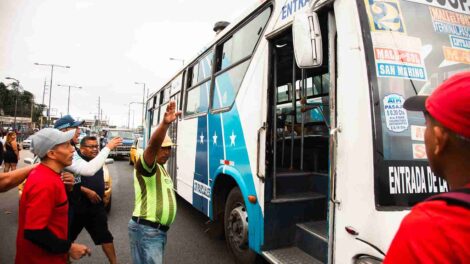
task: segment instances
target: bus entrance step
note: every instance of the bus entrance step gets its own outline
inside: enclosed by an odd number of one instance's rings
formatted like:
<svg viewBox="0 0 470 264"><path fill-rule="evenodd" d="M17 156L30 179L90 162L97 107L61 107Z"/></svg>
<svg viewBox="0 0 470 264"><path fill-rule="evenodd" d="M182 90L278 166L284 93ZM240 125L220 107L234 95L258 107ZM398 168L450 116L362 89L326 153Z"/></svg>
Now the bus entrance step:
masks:
<svg viewBox="0 0 470 264"><path fill-rule="evenodd" d="M272 203L279 203L298 202L313 200L317 200L324 199L327 197L325 195L318 193L312 192L308 192L306 193L298 193L288 194L278 195L276 199L271 200Z"/></svg>
<svg viewBox="0 0 470 264"><path fill-rule="evenodd" d="M324 263L307 254L299 248L295 247L288 247L286 248L282 248L274 250L267 251L263 251L262 254L266 259L269 263L296 264L322 264Z"/></svg>
<svg viewBox="0 0 470 264"><path fill-rule="evenodd" d="M327 221L311 221L309 222L299 223L296 225L297 229L296 230L295 245L303 251L321 261L326 262L327 260L328 248Z"/></svg>

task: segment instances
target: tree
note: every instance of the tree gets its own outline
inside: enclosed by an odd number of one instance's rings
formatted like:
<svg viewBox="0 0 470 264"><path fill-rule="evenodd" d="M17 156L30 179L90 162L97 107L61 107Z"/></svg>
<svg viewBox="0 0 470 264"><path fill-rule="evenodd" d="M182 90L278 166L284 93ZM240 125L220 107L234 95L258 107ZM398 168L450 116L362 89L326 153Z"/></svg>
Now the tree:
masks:
<svg viewBox="0 0 470 264"><path fill-rule="evenodd" d="M46 105L44 104L34 104L33 117L33 122L40 123L40 119L43 117L43 112L45 108L46 110Z"/></svg>
<svg viewBox="0 0 470 264"><path fill-rule="evenodd" d="M4 83L0 83L0 98L2 98L2 100L0 100L0 107L3 111L3 114L6 115L13 116L14 112L15 103L15 99L14 95L11 91L7 89L7 87Z"/></svg>
<svg viewBox="0 0 470 264"><path fill-rule="evenodd" d="M13 116L15 115L15 99L17 102L16 117L32 117L34 123L39 121L45 107L45 105L41 104L36 104L34 101L34 95L30 92L25 90L21 93L18 92L17 89L8 89L8 86L1 82L0 83L0 115Z"/></svg>

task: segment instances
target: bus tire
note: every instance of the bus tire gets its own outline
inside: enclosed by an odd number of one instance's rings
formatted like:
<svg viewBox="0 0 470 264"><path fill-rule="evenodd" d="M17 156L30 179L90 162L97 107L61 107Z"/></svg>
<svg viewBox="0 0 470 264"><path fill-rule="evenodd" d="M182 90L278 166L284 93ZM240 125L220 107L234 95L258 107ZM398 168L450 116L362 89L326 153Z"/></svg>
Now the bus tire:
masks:
<svg viewBox="0 0 470 264"><path fill-rule="evenodd" d="M235 187L230 192L226 201L224 219L224 226L226 243L229 250L235 258L237 263L255 263L258 255L248 247L248 216L243 198L239 188Z"/></svg>

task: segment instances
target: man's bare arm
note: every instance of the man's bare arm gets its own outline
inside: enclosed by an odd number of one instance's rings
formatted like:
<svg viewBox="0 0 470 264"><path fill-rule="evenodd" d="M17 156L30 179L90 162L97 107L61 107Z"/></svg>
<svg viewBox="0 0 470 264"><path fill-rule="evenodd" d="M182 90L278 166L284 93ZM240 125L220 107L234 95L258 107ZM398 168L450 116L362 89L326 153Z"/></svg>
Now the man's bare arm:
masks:
<svg viewBox="0 0 470 264"><path fill-rule="evenodd" d="M171 123L176 120L181 113L176 111L176 102L171 100L168 105L165 113L164 118L157 128L155 132L151 136L148 145L144 151L143 155L145 163L151 166L154 164L157 152L160 148L163 141L166 135L166 133Z"/></svg>
<svg viewBox="0 0 470 264"><path fill-rule="evenodd" d="M8 172L4 173L0 173L0 192L5 192L17 186L25 180L31 171L36 165L32 165L23 168Z"/></svg>

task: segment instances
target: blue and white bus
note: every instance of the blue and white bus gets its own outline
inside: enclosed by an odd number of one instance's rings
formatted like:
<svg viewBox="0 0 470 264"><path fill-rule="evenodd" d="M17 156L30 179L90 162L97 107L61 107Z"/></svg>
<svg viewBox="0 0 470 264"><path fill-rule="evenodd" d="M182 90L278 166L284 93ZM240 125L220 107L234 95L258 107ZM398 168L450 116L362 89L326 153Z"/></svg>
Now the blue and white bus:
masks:
<svg viewBox="0 0 470 264"><path fill-rule="evenodd" d="M446 182L436 177L428 165L424 148L424 119L421 113L408 112L401 107L405 99L418 93L427 94L452 74L469 69L470 8L468 1L404 0L267 0L257 2L253 8L219 32L203 51L192 59L161 88L155 90L147 101L145 136L147 140L160 121L169 101L175 99L183 117L171 127L169 134L177 144L167 165L174 182L177 193L210 219L212 228L224 231L228 247L238 263L251 263L260 255L272 263L380 263L402 219L413 205L431 195L448 189Z"/></svg>

